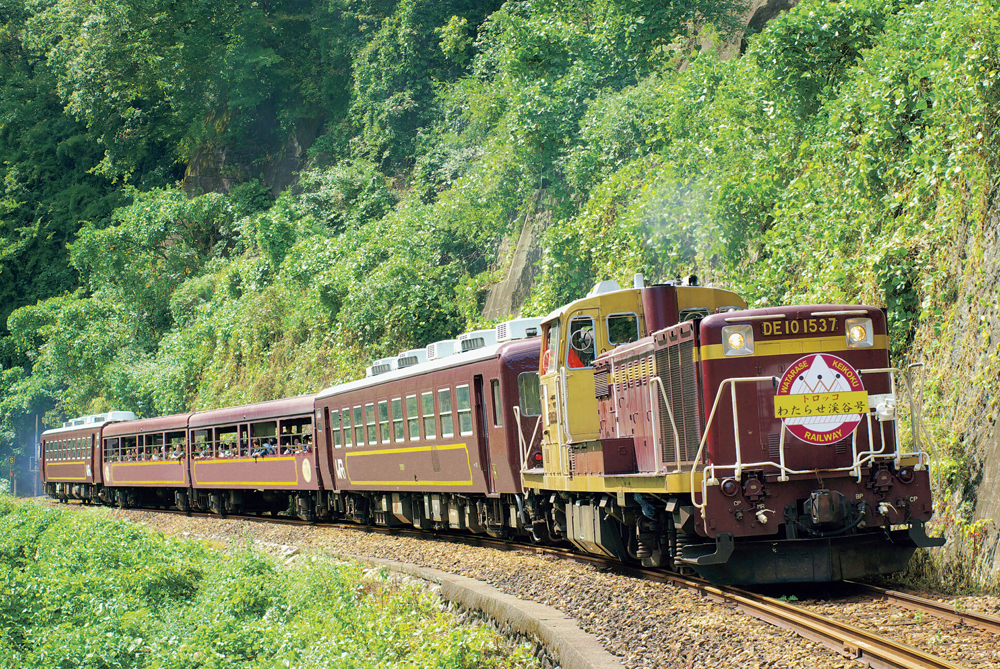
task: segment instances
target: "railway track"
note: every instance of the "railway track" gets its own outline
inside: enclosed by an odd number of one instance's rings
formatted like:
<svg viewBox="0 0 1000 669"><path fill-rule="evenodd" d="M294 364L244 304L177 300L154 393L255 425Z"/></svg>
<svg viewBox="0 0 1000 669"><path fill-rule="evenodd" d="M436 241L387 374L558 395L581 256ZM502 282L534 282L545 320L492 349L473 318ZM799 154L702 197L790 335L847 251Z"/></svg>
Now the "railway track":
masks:
<svg viewBox="0 0 1000 669"><path fill-rule="evenodd" d="M716 586L699 579L660 570L635 568L602 558L578 553L570 549L509 542L482 536L443 532L433 534L407 528L390 528L343 523L325 523L319 526L359 532L414 538L421 540L442 541L501 550L554 556L656 582L669 583L721 603L735 606L750 616L788 630L828 648L844 656L876 669L961 669L962 665L868 631L811 611L804 607L746 590L724 586ZM958 610L942 603L899 592L851 582L852 587L905 608L1000 635L1000 619L978 613ZM301 526L311 526L316 524L289 517L229 516L233 520ZM209 513L186 513L175 510L143 509L149 512L205 518L219 518Z"/></svg>
<svg viewBox="0 0 1000 669"><path fill-rule="evenodd" d="M955 606L898 591L886 589L864 583L848 582L853 586L898 606L911 610L926 613L942 619L977 628L1000 635L1000 618L976 612L957 609Z"/></svg>

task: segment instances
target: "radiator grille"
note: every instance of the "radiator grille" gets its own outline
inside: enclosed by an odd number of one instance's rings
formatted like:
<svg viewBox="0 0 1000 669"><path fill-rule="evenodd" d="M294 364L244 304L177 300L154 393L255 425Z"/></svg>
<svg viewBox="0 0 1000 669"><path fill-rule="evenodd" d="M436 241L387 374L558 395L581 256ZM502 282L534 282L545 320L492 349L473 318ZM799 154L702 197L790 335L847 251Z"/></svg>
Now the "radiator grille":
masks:
<svg viewBox="0 0 1000 669"><path fill-rule="evenodd" d="M595 371L594 377L595 387L595 394L596 398L601 399L609 396L610 394L608 382L608 372L607 368L602 370Z"/></svg>
<svg viewBox="0 0 1000 669"><path fill-rule="evenodd" d="M683 462L690 462L697 453L701 435L698 417L697 382L696 371L693 359L694 342L690 339L675 345L669 345L656 352L656 370L664 385L674 418L680 442L680 456ZM662 448L662 457L664 462L672 462L676 461L674 436L669 414L664 403L662 394L657 391L660 422L660 437Z"/></svg>

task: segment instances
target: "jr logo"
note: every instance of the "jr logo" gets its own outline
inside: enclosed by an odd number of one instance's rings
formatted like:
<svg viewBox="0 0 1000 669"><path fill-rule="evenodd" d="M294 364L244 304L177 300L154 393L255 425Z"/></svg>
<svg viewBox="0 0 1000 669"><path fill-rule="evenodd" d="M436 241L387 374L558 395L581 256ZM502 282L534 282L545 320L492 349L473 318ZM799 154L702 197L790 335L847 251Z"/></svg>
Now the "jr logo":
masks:
<svg viewBox="0 0 1000 669"><path fill-rule="evenodd" d="M343 459L336 459L336 473L338 478L343 479L347 479L346 469L344 463Z"/></svg>

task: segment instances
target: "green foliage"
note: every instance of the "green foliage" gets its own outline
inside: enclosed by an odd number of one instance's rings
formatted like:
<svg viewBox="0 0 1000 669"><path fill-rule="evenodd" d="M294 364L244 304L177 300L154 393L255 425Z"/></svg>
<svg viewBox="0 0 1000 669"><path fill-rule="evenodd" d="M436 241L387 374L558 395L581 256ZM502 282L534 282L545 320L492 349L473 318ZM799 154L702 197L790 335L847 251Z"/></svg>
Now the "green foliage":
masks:
<svg viewBox="0 0 1000 669"><path fill-rule="evenodd" d="M786 12L771 22L757 44L758 53L768 53L769 59L757 59L762 71L771 77L779 94L789 97L799 116L806 117L816 112L824 99L837 96L845 76L861 57L864 51L873 47L884 30L889 17L903 5L908 4L905 0L881 0L857 1L843 3L811 3L808 11Z"/></svg>
<svg viewBox="0 0 1000 669"><path fill-rule="evenodd" d="M540 276L524 312L545 313L608 277L627 283L635 271L654 281L692 273L742 292L756 305L814 302L868 302L887 309L893 358L906 357L922 327L951 315L959 280L940 258L957 228L981 221L996 161L1000 22L995 2L914 3L901 0L803 1L748 40L745 56L724 62L691 46L703 34L725 35L742 3L720 0L668 4L646 0L395 1L183 5L112 0L53 0L39 5L7 0L0 10L0 177L0 305L9 311L9 336L0 336L0 449L9 447L36 413L52 419L111 407L151 415L311 392L358 375L369 359L453 336L480 320L487 288L506 273L505 249L526 223L546 222ZM293 187L274 197L264 176L192 199L168 185L194 153L223 155L238 175L263 175L294 138L309 160Z"/></svg>
<svg viewBox="0 0 1000 669"><path fill-rule="evenodd" d="M7 334L6 320L14 309L74 289L78 278L69 263L65 244L73 240L81 221L103 222L119 200L105 180L90 173L101 159L99 146L82 125L64 114L56 90L56 81L43 59L26 44L26 24L30 18L33 5L17 0L0 2L0 338ZM0 347L0 365L23 364Z"/></svg>
<svg viewBox="0 0 1000 669"><path fill-rule="evenodd" d="M400 0L391 15L387 16L369 42L357 52L353 63L354 83L352 115L360 125L360 152L377 162L396 167L411 163L418 130L432 122L437 116L433 103L435 83L454 79L460 72L460 63L438 48L435 30L453 16L462 16L475 27L500 4L495 2L470 0Z"/></svg>
<svg viewBox="0 0 1000 669"><path fill-rule="evenodd" d="M452 16L446 24L434 31L441 37L441 49L445 56L459 65L464 64L470 57L469 50L473 42L469 27L468 20L464 17Z"/></svg>
<svg viewBox="0 0 1000 669"><path fill-rule="evenodd" d="M498 634L483 627L461 627L441 610L434 595L415 586L401 586L383 574L365 574L360 567L311 556L288 570L277 560L235 545L224 552L158 535L140 526L96 513L60 511L0 496L0 652L2 666L54 666L134 669L164 667L210 668L291 666L372 669L381 667L508 668L538 666L525 649L505 650Z"/></svg>
<svg viewBox="0 0 1000 669"><path fill-rule="evenodd" d="M298 215L311 217L314 222L323 224L330 232L340 232L361 227L364 223L380 219L388 213L397 202L397 195L391 191L387 180L374 163L361 159L343 161L329 168L309 170L300 174L298 186L300 193L289 203Z"/></svg>

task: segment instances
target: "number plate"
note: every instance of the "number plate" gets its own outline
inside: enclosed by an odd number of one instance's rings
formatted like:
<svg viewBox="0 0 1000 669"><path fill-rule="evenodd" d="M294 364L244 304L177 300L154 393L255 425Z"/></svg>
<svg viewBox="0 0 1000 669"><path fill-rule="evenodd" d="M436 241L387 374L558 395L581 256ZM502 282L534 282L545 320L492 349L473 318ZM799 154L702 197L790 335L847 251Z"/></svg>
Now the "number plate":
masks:
<svg viewBox="0 0 1000 669"><path fill-rule="evenodd" d="M761 321L760 328L762 336L776 336L810 334L837 334L839 323L836 317L816 318L785 320Z"/></svg>

